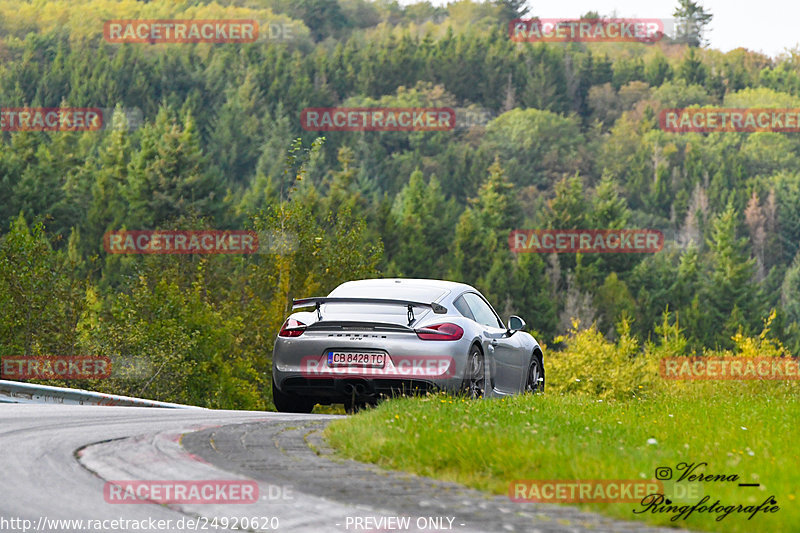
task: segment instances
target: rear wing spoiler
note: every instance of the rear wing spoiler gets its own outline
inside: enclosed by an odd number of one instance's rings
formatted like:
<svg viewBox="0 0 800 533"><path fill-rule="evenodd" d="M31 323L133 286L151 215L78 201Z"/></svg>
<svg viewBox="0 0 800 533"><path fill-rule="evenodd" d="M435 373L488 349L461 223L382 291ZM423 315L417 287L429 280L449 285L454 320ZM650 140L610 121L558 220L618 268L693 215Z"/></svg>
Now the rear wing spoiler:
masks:
<svg viewBox="0 0 800 533"><path fill-rule="evenodd" d="M430 308L435 314L445 314L449 311L445 307L435 302L425 303L407 300L372 298L334 297L310 297L312 298L293 299L292 304L292 309L303 307L307 307L314 306L321 321L321 315L320 306L323 304L362 304L385 305L394 305L406 307L408 312L409 326L414 320L413 307L417 307Z"/></svg>

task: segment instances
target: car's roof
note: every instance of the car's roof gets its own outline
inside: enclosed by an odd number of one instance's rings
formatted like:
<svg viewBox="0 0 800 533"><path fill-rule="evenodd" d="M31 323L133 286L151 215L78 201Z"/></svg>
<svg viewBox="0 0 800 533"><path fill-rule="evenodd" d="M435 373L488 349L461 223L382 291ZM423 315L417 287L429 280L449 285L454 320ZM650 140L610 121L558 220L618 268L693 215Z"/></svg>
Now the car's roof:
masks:
<svg viewBox="0 0 800 533"><path fill-rule="evenodd" d="M337 289L341 287L365 286L372 287L397 287L397 286L437 288L445 289L452 292L458 292L466 290L475 290L474 288L466 284L451 281L427 279L401 278L376 278L372 279L356 280L343 283Z"/></svg>

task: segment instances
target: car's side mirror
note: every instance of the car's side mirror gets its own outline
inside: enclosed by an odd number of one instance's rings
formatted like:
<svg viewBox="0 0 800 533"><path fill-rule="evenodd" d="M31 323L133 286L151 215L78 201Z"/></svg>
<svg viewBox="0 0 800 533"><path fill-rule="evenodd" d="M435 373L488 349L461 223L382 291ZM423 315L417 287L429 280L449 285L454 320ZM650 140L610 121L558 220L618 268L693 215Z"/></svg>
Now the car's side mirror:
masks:
<svg viewBox="0 0 800 533"><path fill-rule="evenodd" d="M523 319L515 315L509 316L508 324L508 328L509 336L515 332L523 329L527 326Z"/></svg>

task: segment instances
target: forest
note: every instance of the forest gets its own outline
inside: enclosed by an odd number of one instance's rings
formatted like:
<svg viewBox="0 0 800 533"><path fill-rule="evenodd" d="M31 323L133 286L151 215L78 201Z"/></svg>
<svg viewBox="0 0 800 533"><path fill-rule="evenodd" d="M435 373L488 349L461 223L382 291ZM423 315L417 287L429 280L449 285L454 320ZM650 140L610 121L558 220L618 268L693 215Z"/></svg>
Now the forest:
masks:
<svg viewBox="0 0 800 533"><path fill-rule="evenodd" d="M342 281L376 276L446 279L473 284L492 302L505 321L511 313L522 316L545 349L558 350L566 332L593 326L610 342L623 331L644 344L668 327L686 336L685 356L734 347L736 335L767 335L796 355L800 349L800 138L797 133L669 132L658 125L661 110L687 107L800 108L800 49L774 58L742 48L723 53L704 44L697 34L668 37L652 43L513 42L508 22L537 15L517 0L459 1L440 8L425 1L404 6L385 0L182 0L0 0L0 108L92 108L116 110L105 128L83 131L0 131L0 355L94 355L111 357L116 367L110 379L78 384L84 388L218 408L270 409L270 352L293 298L325 295ZM106 232L124 230L252 230L260 236L260 252L246 255L131 255L107 253L102 243ZM663 250L645 254L515 254L508 246L512 230L541 229L653 229L664 233ZM250 19L260 22L260 38L248 43L110 43L103 36L104 21L113 19ZM303 109L328 107L448 107L456 110L455 128L445 131L308 131L300 125Z"/></svg>

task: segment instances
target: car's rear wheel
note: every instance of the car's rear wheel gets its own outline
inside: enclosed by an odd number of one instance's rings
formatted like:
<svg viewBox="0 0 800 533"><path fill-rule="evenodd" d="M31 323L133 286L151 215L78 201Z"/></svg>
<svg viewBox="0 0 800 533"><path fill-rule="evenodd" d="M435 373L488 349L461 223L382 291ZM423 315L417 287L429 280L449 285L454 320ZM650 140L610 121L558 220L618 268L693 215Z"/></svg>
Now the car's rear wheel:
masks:
<svg viewBox="0 0 800 533"><path fill-rule="evenodd" d="M540 353L536 352L531 358L528 369L525 391L531 393L544 392L545 379L542 357Z"/></svg>
<svg viewBox="0 0 800 533"><path fill-rule="evenodd" d="M464 392L468 397L473 399L482 398L485 393L485 382L484 359L483 353L477 345L471 346L467 362L466 374L464 380Z"/></svg>
<svg viewBox="0 0 800 533"><path fill-rule="evenodd" d="M272 390L273 402L276 408L279 412L296 413L311 413L316 402L314 400L287 393L280 391L273 380L272 385Z"/></svg>

